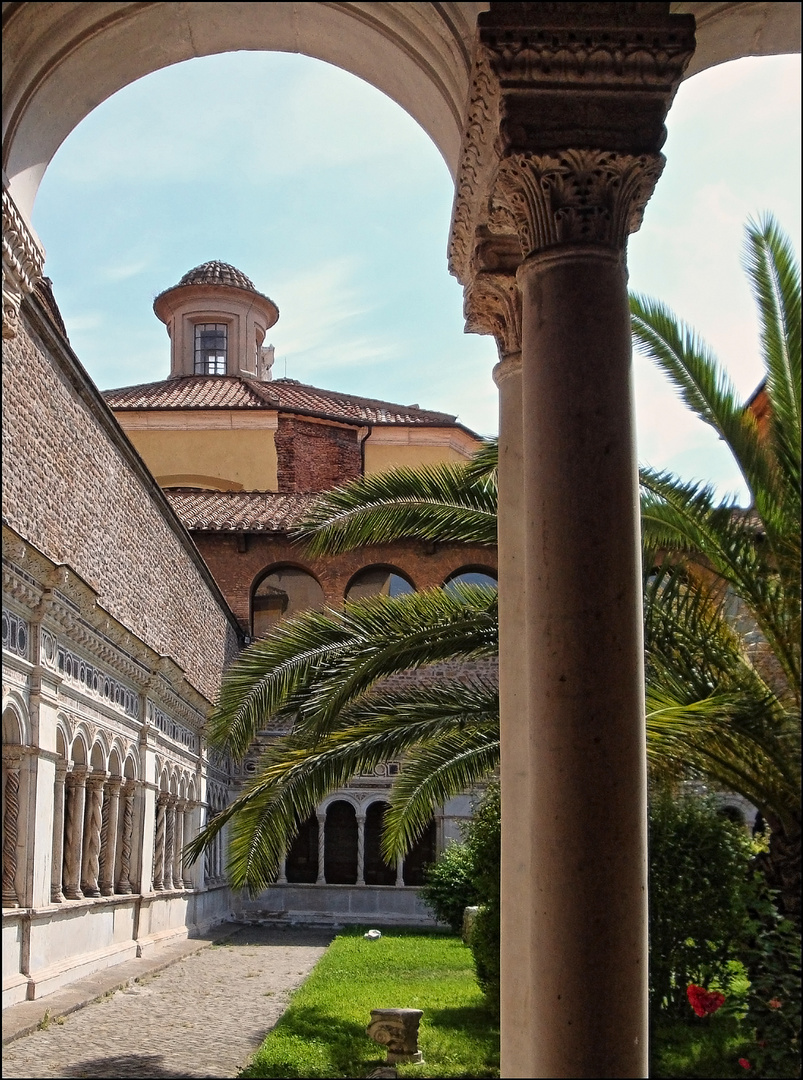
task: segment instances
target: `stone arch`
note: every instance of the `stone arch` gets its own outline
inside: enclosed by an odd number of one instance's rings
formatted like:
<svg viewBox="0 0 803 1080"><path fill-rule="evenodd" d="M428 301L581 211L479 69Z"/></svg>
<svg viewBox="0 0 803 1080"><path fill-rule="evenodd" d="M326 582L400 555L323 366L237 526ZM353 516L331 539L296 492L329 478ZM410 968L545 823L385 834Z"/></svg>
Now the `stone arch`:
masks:
<svg viewBox="0 0 803 1080"><path fill-rule="evenodd" d="M96 734L93 741L90 753L90 762L93 770L100 771L106 771L110 751L109 746L109 739L105 732L101 731Z"/></svg>
<svg viewBox="0 0 803 1080"><path fill-rule="evenodd" d="M57 148L82 119L116 91L156 70L199 56L242 50L300 52L347 70L380 89L412 115L437 145L454 175L456 169L470 74L472 42L478 13L487 7L486 3L416 4L284 3L240 5L196 2L184 4L114 5L81 2L63 10L32 3L16 4L4 13L3 164L16 205L29 219L39 184ZM683 6L698 18L697 49L686 75L741 56L799 51L800 5L759 3L723 4L694 3Z"/></svg>
<svg viewBox="0 0 803 1080"><path fill-rule="evenodd" d="M357 881L358 865L358 830L356 806L352 800L339 796L327 802L324 829L324 876L327 884L355 885Z"/></svg>
<svg viewBox="0 0 803 1080"><path fill-rule="evenodd" d="M69 758L70 735L61 717L57 720L56 731L56 753L65 763Z"/></svg>
<svg viewBox="0 0 803 1080"><path fill-rule="evenodd" d="M394 565L381 563L364 566L352 576L345 589L345 599L348 601L361 599L376 595L396 596L416 591L416 587L410 576Z"/></svg>
<svg viewBox="0 0 803 1080"><path fill-rule="evenodd" d="M406 856L403 863L403 878L405 886L419 886L424 884L424 872L427 866L434 862L436 857L437 833L436 821L433 817Z"/></svg>
<svg viewBox="0 0 803 1080"><path fill-rule="evenodd" d="M70 758L74 766L88 766L89 762L89 741L85 732L82 726L75 731L70 746Z"/></svg>
<svg viewBox="0 0 803 1080"><path fill-rule="evenodd" d="M294 839L288 851L285 862L285 876L289 884L314 884L318 877L319 823L318 816L313 812L302 822Z"/></svg>
<svg viewBox="0 0 803 1080"><path fill-rule="evenodd" d="M137 780L139 772L137 757L133 749L130 748L124 759L122 774L126 780Z"/></svg>
<svg viewBox="0 0 803 1080"><path fill-rule="evenodd" d="M2 720L2 742L4 746L22 746L28 743L27 717L24 705L10 695L3 707Z"/></svg>
<svg viewBox="0 0 803 1080"><path fill-rule="evenodd" d="M107 767L109 772L112 776L117 777L122 775L122 763L124 756L124 752L116 740L109 753Z"/></svg>
<svg viewBox="0 0 803 1080"><path fill-rule="evenodd" d="M307 567L291 561L269 565L254 580L251 592L251 630L255 638L261 637L281 619L305 610L321 610L325 605L325 596L318 577Z"/></svg>
<svg viewBox="0 0 803 1080"><path fill-rule="evenodd" d="M381 837L385 814L390 806L385 799L374 799L366 809L364 831L364 878L366 885L393 886L396 881L396 867L385 862L381 854Z"/></svg>

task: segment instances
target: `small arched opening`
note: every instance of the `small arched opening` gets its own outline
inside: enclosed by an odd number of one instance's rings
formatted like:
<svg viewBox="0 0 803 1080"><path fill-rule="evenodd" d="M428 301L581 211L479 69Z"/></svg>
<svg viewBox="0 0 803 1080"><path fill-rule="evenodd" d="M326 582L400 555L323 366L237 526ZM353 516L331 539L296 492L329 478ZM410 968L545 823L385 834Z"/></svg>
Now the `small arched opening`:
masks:
<svg viewBox="0 0 803 1080"><path fill-rule="evenodd" d="M324 875L327 884L337 884L352 885L356 884L358 867L358 828L355 809L351 803L344 800L339 800L330 804L327 809L325 822Z"/></svg>
<svg viewBox="0 0 803 1080"><path fill-rule="evenodd" d="M382 801L375 801L368 807L365 820L364 847L364 877L366 885L394 885L396 880L396 867L385 862L381 853L381 841L385 815L389 808L388 804Z"/></svg>

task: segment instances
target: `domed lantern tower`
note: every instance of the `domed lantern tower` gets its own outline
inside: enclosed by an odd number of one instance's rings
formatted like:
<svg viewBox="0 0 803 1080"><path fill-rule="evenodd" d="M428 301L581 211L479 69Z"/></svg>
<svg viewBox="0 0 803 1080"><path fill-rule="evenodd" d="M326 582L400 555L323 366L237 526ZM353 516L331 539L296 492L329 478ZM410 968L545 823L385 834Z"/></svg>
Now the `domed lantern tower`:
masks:
<svg viewBox="0 0 803 1080"><path fill-rule="evenodd" d="M212 260L188 271L177 284L156 296L153 307L157 317L165 323L171 340L171 378L199 375L228 375L270 380L273 360L273 346L263 347L266 331L278 321L279 309L268 297L257 291L252 281L235 266Z"/></svg>

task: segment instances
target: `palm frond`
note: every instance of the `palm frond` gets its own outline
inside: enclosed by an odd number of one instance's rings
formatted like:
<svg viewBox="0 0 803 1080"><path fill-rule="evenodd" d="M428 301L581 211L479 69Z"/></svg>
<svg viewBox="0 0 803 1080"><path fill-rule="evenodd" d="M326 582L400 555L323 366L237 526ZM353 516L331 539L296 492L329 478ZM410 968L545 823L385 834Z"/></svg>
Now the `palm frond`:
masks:
<svg viewBox="0 0 803 1080"><path fill-rule="evenodd" d="M497 590L486 586L466 585L450 590L433 589L397 597L378 596L347 604L343 611L303 612L279 624L270 635L245 649L224 676L219 699L208 720L209 743L239 759L244 756L259 731L271 716L285 712L294 715L297 728L310 728L320 737L342 709L372 687L374 683L395 673L454 659L495 655L498 649Z"/></svg>
<svg viewBox="0 0 803 1080"><path fill-rule="evenodd" d="M766 387L771 407L770 421L776 452L791 486L799 491L801 458L801 304L800 269L789 242L770 214L756 220L749 220L743 262L759 311L762 354L766 369Z"/></svg>
<svg viewBox="0 0 803 1080"><path fill-rule="evenodd" d="M470 473L466 465L422 466L416 469L402 468L364 477L321 495L299 525L293 537L306 542L310 554L338 554L359 546L387 543L400 539L413 538L432 541L473 543L492 546L496 543L496 488L487 475L487 465L482 465Z"/></svg>

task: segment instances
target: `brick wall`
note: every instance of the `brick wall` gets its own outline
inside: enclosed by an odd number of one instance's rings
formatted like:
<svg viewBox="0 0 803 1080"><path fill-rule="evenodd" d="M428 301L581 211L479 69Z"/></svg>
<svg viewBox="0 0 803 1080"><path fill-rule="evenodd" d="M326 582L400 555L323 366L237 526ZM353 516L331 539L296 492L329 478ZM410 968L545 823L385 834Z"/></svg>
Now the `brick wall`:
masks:
<svg viewBox="0 0 803 1080"><path fill-rule="evenodd" d="M219 532L193 532L193 538L244 631L248 632L251 591L254 583L268 568L281 564L289 564L312 573L322 586L327 606L341 606L349 581L362 568L378 564L394 567L419 590L441 585L454 571L468 566L487 570L495 576L497 569L497 549L473 545L445 544L424 544L416 540L369 547L335 556L308 558L301 544L293 543L281 534L250 534Z"/></svg>
<svg viewBox="0 0 803 1080"><path fill-rule="evenodd" d="M315 492L329 489L361 474L361 455L357 429L352 427L341 427L321 422L308 421L293 415L279 414L275 441L277 455L278 487L279 492Z"/></svg>
<svg viewBox="0 0 803 1080"><path fill-rule="evenodd" d="M215 695L221 671L237 650L237 634L224 600L164 498L103 403L100 395L36 300L25 301L18 337L3 344L3 510L5 522L55 562L69 564L98 594L98 603L157 652L171 656L185 671L189 682L210 700Z"/></svg>

